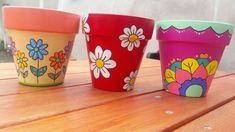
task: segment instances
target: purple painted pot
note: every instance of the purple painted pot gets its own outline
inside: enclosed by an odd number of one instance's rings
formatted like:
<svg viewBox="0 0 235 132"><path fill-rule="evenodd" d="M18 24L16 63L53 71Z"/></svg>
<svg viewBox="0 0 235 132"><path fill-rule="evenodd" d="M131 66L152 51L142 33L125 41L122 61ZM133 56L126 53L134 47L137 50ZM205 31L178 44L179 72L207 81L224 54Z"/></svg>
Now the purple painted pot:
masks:
<svg viewBox="0 0 235 132"><path fill-rule="evenodd" d="M222 23L199 21L173 20L171 21L162 21L157 24L157 38L159 42L160 56L161 60L162 80L165 90L171 93L182 96L193 97L201 97L205 96L210 86L216 72L219 63L223 53L224 49L230 42L233 30L233 26L228 24Z"/></svg>

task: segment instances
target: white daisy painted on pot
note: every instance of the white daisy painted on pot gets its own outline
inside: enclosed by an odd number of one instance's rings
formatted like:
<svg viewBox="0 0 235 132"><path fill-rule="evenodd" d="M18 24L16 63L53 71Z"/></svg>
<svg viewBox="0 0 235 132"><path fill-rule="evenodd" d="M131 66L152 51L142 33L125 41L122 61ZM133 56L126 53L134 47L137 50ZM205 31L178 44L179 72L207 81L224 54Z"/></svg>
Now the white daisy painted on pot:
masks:
<svg viewBox="0 0 235 132"><path fill-rule="evenodd" d="M88 18L88 14L84 15L83 14L82 21L82 31L84 34L87 40L88 42L89 40L89 36L87 35L90 31L90 27L88 23L87 22Z"/></svg>
<svg viewBox="0 0 235 132"><path fill-rule="evenodd" d="M108 78L110 77L110 73L109 73L108 69L111 69L116 67L116 63L115 61L111 59L112 53L110 50L106 50L102 51L104 50L99 46L97 46L95 50L95 53L89 52L89 56L91 61L90 68L93 72L94 77L97 79L100 77L100 73L104 78Z"/></svg>
<svg viewBox="0 0 235 132"><path fill-rule="evenodd" d="M132 51L135 46L136 48L140 47L140 40L144 40L145 38L144 33L143 35L143 30L142 28L138 28L134 25L133 25L129 28L127 27L123 29L124 34L123 34L119 36L119 40L123 41L121 42L121 46L125 48L127 47L128 51Z"/></svg>
<svg viewBox="0 0 235 132"><path fill-rule="evenodd" d="M127 90L128 91L133 89L134 87L135 82L138 72L138 70L134 71L136 72L131 72L130 75L124 78L125 86L124 84L123 89Z"/></svg>

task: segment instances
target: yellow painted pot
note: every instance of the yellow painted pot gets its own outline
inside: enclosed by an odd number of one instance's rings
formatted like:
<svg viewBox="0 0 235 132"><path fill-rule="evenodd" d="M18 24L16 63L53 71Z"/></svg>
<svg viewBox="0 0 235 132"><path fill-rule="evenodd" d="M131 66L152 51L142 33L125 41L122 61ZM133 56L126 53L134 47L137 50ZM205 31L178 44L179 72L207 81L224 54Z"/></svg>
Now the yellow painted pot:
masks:
<svg viewBox="0 0 235 132"><path fill-rule="evenodd" d="M20 83L25 85L34 86L50 86L57 85L63 83L70 55L72 49L75 36L78 31L79 23L79 16L74 14L52 10L32 8L12 7L3 7L3 16L4 24L7 29L8 33L10 37L12 48L12 52L16 66L18 78Z"/></svg>

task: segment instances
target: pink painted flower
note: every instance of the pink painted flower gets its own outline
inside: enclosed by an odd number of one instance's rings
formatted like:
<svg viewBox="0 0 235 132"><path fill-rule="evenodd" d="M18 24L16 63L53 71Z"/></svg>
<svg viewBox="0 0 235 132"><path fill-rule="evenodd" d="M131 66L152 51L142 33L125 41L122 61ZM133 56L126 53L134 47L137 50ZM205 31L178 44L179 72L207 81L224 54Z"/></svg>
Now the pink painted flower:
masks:
<svg viewBox="0 0 235 132"><path fill-rule="evenodd" d="M13 56L15 56L17 51L15 46L15 42L13 40L11 36L10 38L11 48L11 52Z"/></svg>
<svg viewBox="0 0 235 132"><path fill-rule="evenodd" d="M67 45L65 46L64 51L67 59L68 57L69 59L72 49L73 45L73 41L69 41Z"/></svg>
<svg viewBox="0 0 235 132"><path fill-rule="evenodd" d="M213 79L214 75L212 75L208 76L207 70L202 63L195 71L193 74L189 74L191 73L187 71L179 68L176 68L175 75L175 81L168 84L167 87L170 92L175 94L185 96L190 95L194 97L198 97L203 96L206 94L207 89L211 83L212 79ZM190 89L192 93L190 93ZM191 90L190 88L191 86Z"/></svg>

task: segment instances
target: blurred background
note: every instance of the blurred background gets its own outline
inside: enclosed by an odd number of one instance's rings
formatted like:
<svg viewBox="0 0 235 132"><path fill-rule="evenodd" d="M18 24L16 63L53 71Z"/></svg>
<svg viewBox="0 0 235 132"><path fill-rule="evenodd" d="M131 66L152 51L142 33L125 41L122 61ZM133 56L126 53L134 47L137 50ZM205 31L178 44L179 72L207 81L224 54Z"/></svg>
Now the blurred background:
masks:
<svg viewBox="0 0 235 132"><path fill-rule="evenodd" d="M118 14L133 15L151 18L155 19L157 21L165 19L182 19L199 20L220 21L230 23L235 25L235 0L144 0L146 1L140 0L0 0L0 6L24 6L33 7L48 8L60 10L74 13L83 14L92 12L99 13L113 13ZM231 43L226 49L222 58L219 69L222 70L231 71L235 72L235 60L233 56L235 56L235 37L233 37ZM5 62L13 61L10 51L9 39L3 27L2 20L0 19L0 63ZM82 36L81 31L77 36L74 45L73 51L71 57L75 59L87 59L87 53L85 41L84 37ZM150 52L158 52L158 43L156 39L155 30L153 36L150 41L146 50L145 55ZM0 17L2 19L2 13L0 10Z"/></svg>

